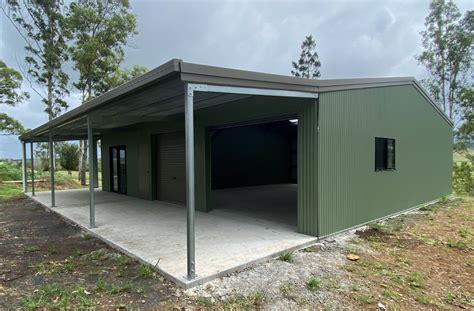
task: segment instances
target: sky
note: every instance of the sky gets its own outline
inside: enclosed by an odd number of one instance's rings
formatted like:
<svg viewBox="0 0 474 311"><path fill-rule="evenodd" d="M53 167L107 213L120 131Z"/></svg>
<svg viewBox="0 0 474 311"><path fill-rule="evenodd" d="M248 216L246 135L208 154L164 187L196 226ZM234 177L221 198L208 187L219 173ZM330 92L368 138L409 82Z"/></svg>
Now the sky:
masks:
<svg viewBox="0 0 474 311"><path fill-rule="evenodd" d="M424 29L424 20L428 12L429 0L410 0L388 1L353 0L311 1L300 0L288 1L279 0L267 1L261 0L245 1L205 0L199 1L185 0L131 0L132 11L137 15L138 34L132 38L126 48L125 68L135 65L142 65L152 69L173 58L178 58L188 62L286 75L290 74L291 62L298 59L301 43L306 35L312 34L317 41L317 49L322 65L321 69L322 79L337 78L406 76L413 76L419 79L425 77L425 70L418 64L414 56L422 52L420 31ZM24 67L24 42L7 19L0 15L0 58L9 66L18 70ZM22 88L31 94L31 99L15 107L0 106L0 110L19 120L27 128L35 128L48 120L40 98L25 79ZM21 147L16 136L0 136L0 158L21 158ZM71 85L71 95L67 100L71 109L80 104L79 96ZM473 1L455 0L462 12L474 8ZM71 71L71 64L65 64L67 70Z"/></svg>

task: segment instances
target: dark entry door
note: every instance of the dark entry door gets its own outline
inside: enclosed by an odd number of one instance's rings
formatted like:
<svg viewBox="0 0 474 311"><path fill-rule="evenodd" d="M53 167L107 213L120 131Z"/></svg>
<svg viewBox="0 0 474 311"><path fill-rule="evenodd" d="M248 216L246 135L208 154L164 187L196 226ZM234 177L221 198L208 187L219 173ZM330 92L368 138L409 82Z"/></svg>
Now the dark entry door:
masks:
<svg viewBox="0 0 474 311"><path fill-rule="evenodd" d="M157 200L183 204L186 204L186 195L185 188L186 182L185 159L185 137L184 132L171 133L161 134L157 136L157 157L156 161L157 165Z"/></svg>
<svg viewBox="0 0 474 311"><path fill-rule="evenodd" d="M126 151L126 146L111 146L110 149L110 173L111 171L110 181L111 185L110 186L111 191L123 194L127 194L127 182Z"/></svg>

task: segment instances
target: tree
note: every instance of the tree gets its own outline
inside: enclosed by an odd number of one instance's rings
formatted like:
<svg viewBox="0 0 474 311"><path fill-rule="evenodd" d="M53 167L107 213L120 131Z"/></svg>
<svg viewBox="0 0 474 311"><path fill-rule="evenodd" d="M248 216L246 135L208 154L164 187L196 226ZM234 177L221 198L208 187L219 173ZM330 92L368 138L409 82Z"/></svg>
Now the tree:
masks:
<svg viewBox="0 0 474 311"><path fill-rule="evenodd" d="M301 52L299 60L296 62L292 62L293 71L291 69L291 74L296 77L315 79L319 78L321 75L320 71L321 63L319 59L318 53L316 51L316 42L311 34L310 36L306 36L301 46Z"/></svg>
<svg viewBox="0 0 474 311"><path fill-rule="evenodd" d="M75 144L65 143L61 145L61 146L58 150L59 162L62 168L68 171L70 175L72 170L77 170L78 168L80 151L79 153L79 146Z"/></svg>
<svg viewBox="0 0 474 311"><path fill-rule="evenodd" d="M26 44L25 48L27 52L25 59L28 66L27 72L29 77L33 79L36 85L46 89L46 93L40 91L34 88L35 92L41 97L43 102L46 106L45 112L47 113L50 120L57 116L63 110L69 107L63 97L69 93L67 86L69 78L67 74L62 70L62 65L68 59L67 52L67 45L65 41L65 33L63 12L64 8L61 0L44 0L40 1L16 0L7 0L8 7L2 7L3 11L15 27L20 35L24 40Z"/></svg>
<svg viewBox="0 0 474 311"><path fill-rule="evenodd" d="M136 33L136 18L130 11L128 0L112 0L108 1L94 0L80 0L71 4L67 21L73 43L69 51L75 68L79 73L79 79L73 84L81 93L83 103L105 92L111 88L108 82L110 78L118 69L124 58L124 47L132 35ZM81 155L79 163L79 178L82 185L86 185L87 141L81 141Z"/></svg>
<svg viewBox="0 0 474 311"><path fill-rule="evenodd" d="M430 4L430 10L428 15L425 20L425 30L421 32L424 50L421 55L417 56L418 63L425 67L429 75L428 79L422 81L430 94L438 104L452 120L456 120L462 91L463 89L471 87L468 83L467 78L469 73L472 69L474 34L474 11L468 11L463 18L456 5L450 0L432 0Z"/></svg>
<svg viewBox="0 0 474 311"><path fill-rule="evenodd" d="M110 88L114 88L119 86L137 77L142 75L148 71L146 67L138 65L133 65L132 68L124 70L120 68L119 68L115 71L113 75L107 78L107 86Z"/></svg>
<svg viewBox="0 0 474 311"><path fill-rule="evenodd" d="M14 106L23 101L29 98L29 94L26 92L19 92L23 79L22 75L19 72L12 68L10 68L0 59L0 103L3 104Z"/></svg>
<svg viewBox="0 0 474 311"><path fill-rule="evenodd" d="M29 98L29 94L25 92L19 92L23 80L22 75L14 69L10 68L0 59L0 104L12 106L16 105L24 100ZM9 116L5 113L0 113L0 135L18 135L24 132L24 128L19 121Z"/></svg>
<svg viewBox="0 0 474 311"><path fill-rule="evenodd" d="M458 128L456 132L458 139L468 142L474 142L474 89L472 86L469 88L465 88L461 90L460 100L459 105L460 116L462 123Z"/></svg>
<svg viewBox="0 0 474 311"><path fill-rule="evenodd" d="M456 141L454 145L454 149L463 156L470 161L472 166L474 167L474 156L469 152L469 148L473 148L474 136L474 89L472 86L469 88L463 88L461 91L459 106L460 116L461 125L455 130Z"/></svg>
<svg viewBox="0 0 474 311"><path fill-rule="evenodd" d="M5 113L0 113L0 134L3 135L20 135L25 132L25 130L21 123L17 120L9 116Z"/></svg>

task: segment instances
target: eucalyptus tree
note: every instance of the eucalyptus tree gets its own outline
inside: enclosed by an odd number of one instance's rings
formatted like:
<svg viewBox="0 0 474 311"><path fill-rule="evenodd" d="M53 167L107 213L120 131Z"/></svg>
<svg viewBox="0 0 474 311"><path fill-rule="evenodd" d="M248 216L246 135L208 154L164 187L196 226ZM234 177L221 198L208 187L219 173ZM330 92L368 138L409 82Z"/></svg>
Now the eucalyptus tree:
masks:
<svg viewBox="0 0 474 311"><path fill-rule="evenodd" d="M27 66L26 72L27 72L26 78L32 83L33 90L41 97L42 101L45 105L45 111L48 115L49 120L53 119L69 106L63 98L69 94L68 85L69 78L63 69L63 65L68 59L67 46L65 34L64 19L64 12L65 8L61 0L8 0L1 8L5 15L12 23L20 36L24 39L26 53L25 62Z"/></svg>
<svg viewBox="0 0 474 311"><path fill-rule="evenodd" d="M19 103L29 98L29 93L20 91L20 90L23 79L21 73L12 68L9 67L0 59L0 104L11 106L15 106ZM0 113L0 135L17 135L22 133L24 129L20 122L5 113Z"/></svg>
<svg viewBox="0 0 474 311"><path fill-rule="evenodd" d="M147 72L148 71L147 67L142 66L138 65L135 65L128 69L124 69L118 68L113 75L112 75L106 79L106 82L109 88L114 88L123 84Z"/></svg>
<svg viewBox="0 0 474 311"><path fill-rule="evenodd" d="M74 87L80 92L82 103L86 102L110 89L109 79L119 68L124 59L124 48L130 39L136 32L136 19L127 0L79 0L70 4L67 19L67 23L71 36L72 41L69 49L74 68L79 74L78 80L73 83ZM81 154L79 164L79 179L82 185L86 184L87 141L81 141Z"/></svg>
<svg viewBox="0 0 474 311"><path fill-rule="evenodd" d="M320 71L321 63L319 59L319 56L316 50L316 42L312 35L310 35L305 37L305 39L301 45L301 50L300 57L297 62L293 61L292 64L293 70L291 70L291 74L296 77L315 79L319 78L321 75Z"/></svg>
<svg viewBox="0 0 474 311"><path fill-rule="evenodd" d="M422 38L423 52L417 56L418 62L426 68L429 77L422 82L433 98L449 117L455 121L459 120L459 105L466 90L472 89L472 70L474 35L474 11L467 11L463 16L453 1L439 0L431 0L429 8L429 13L425 20L425 30L421 31Z"/></svg>

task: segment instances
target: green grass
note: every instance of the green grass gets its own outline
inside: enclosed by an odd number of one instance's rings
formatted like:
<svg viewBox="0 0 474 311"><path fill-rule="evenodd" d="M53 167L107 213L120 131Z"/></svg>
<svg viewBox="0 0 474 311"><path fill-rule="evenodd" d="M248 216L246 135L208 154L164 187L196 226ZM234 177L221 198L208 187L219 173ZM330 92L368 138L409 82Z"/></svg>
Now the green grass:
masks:
<svg viewBox="0 0 474 311"><path fill-rule="evenodd" d="M404 225L405 220L403 215L402 215L393 220L391 220L385 223L372 223L368 225L370 229L374 230L373 231L385 234L393 234L402 230Z"/></svg>
<svg viewBox="0 0 474 311"><path fill-rule="evenodd" d="M321 287L321 282L323 282L319 279L312 277L306 283L306 287L311 291L315 291L320 289Z"/></svg>
<svg viewBox="0 0 474 311"><path fill-rule="evenodd" d="M461 228L463 229L459 229L458 232L459 236L463 238L467 238L468 237L470 233L468 228Z"/></svg>
<svg viewBox="0 0 474 311"><path fill-rule="evenodd" d="M20 303L23 308L30 309L44 308L59 309L68 309L72 308L77 309L85 309L94 307L94 302L88 298L85 289L79 286L65 286L57 284L52 284L41 287L38 291L27 297L22 298Z"/></svg>
<svg viewBox="0 0 474 311"><path fill-rule="evenodd" d="M412 288L413 287L424 287L426 282L424 277L422 273L418 272L411 272L411 273L407 275L406 280Z"/></svg>
<svg viewBox="0 0 474 311"><path fill-rule="evenodd" d="M0 160L0 202L5 202L17 198L22 192L22 186L21 182L15 183L5 183L1 181L21 181L21 164L19 168L19 175L8 172L2 172L2 168L4 168L6 162ZM78 182L78 171L71 171L71 174L63 170L55 171L55 181L57 189L75 189L83 187ZM35 180L45 179L49 179L49 172L43 172L35 171ZM48 182L37 183L36 184L36 191L42 191L49 190L49 186ZM31 178L29 170L28 173L28 191L31 191ZM101 185L101 174L99 174L99 188ZM86 174L86 178L88 181L88 171Z"/></svg>
<svg viewBox="0 0 474 311"><path fill-rule="evenodd" d="M155 274L155 271L153 267L149 265L142 264L138 267L137 272L137 277L139 277L147 279L153 278Z"/></svg>
<svg viewBox="0 0 474 311"><path fill-rule="evenodd" d="M52 275L57 274L63 271L62 267L56 262L40 262L34 265L40 275Z"/></svg>
<svg viewBox="0 0 474 311"><path fill-rule="evenodd" d="M285 252L279 255L279 260L286 262L291 263L294 261L294 256L292 252Z"/></svg>
<svg viewBox="0 0 474 311"><path fill-rule="evenodd" d="M467 249L468 246L466 242L459 240L448 239L447 246L451 248L455 248L461 250L463 250Z"/></svg>
<svg viewBox="0 0 474 311"><path fill-rule="evenodd" d="M394 291L388 288L385 288L382 293L382 296L388 299L390 299L396 301L399 299L400 295Z"/></svg>
<svg viewBox="0 0 474 311"><path fill-rule="evenodd" d="M126 292L131 292L133 287L133 281L129 280L121 284L116 284L108 283L103 277L99 277L96 282L95 287L95 288L97 292L105 292L111 295L115 295L120 294ZM144 292L144 288L141 288L142 292Z"/></svg>
<svg viewBox="0 0 474 311"><path fill-rule="evenodd" d="M44 261L36 263L34 266L37 270L39 274L44 275L52 275L61 273L66 272L71 272L77 269L77 264L71 260L67 261L61 262L57 262L53 261L49 262Z"/></svg>
<svg viewBox="0 0 474 311"><path fill-rule="evenodd" d="M96 291L98 292L102 292L106 291L107 287L107 283L105 279L103 277L99 277L97 281L96 282Z"/></svg>
<svg viewBox="0 0 474 311"><path fill-rule="evenodd" d="M86 254L85 256L90 259L97 265L101 265L103 261L107 260L109 257L109 251L106 249L102 248L89 252L91 253Z"/></svg>
<svg viewBox="0 0 474 311"><path fill-rule="evenodd" d="M356 300L358 304L363 305L365 305L370 304L374 302L374 296L371 294L361 294L359 295L354 295L354 299Z"/></svg>
<svg viewBox="0 0 474 311"><path fill-rule="evenodd" d="M427 305L431 305L437 307L437 309L448 309L448 308L437 300L437 299L426 294L421 292L417 292L419 293L416 293L415 300L423 304Z"/></svg>
<svg viewBox="0 0 474 311"><path fill-rule="evenodd" d="M35 245L28 245L30 246L26 246L23 248L23 252L26 253L30 253L35 252L39 250L39 247Z"/></svg>
<svg viewBox="0 0 474 311"><path fill-rule="evenodd" d="M22 188L21 185L6 183L4 183L0 182L0 202L4 202L9 201L16 198L20 196L22 192Z"/></svg>
<svg viewBox="0 0 474 311"><path fill-rule="evenodd" d="M121 255L116 260L117 266L120 271L123 271L127 269L129 265L133 262L133 260L127 256Z"/></svg>
<svg viewBox="0 0 474 311"><path fill-rule="evenodd" d="M448 303L456 306L465 305L469 306L474 307L474 304L473 295L467 291L459 290L456 292L450 291L452 290L448 290L445 295L444 300Z"/></svg>
<svg viewBox="0 0 474 311"><path fill-rule="evenodd" d="M118 285L114 284L110 284L109 286L108 293L114 295L126 292L130 292L133 286L133 285L132 281L129 280L122 284Z"/></svg>
<svg viewBox="0 0 474 311"><path fill-rule="evenodd" d="M257 292L248 296L240 295L234 296L225 302L223 309L226 310L248 310L261 309L261 308L265 302L265 295L261 292Z"/></svg>
<svg viewBox="0 0 474 311"><path fill-rule="evenodd" d="M212 297L204 297L200 296L196 298L196 304L207 307L211 307L214 304L211 298Z"/></svg>
<svg viewBox="0 0 474 311"><path fill-rule="evenodd" d="M49 246L47 251L48 253L48 254L52 255L57 254L58 251L56 246Z"/></svg>

